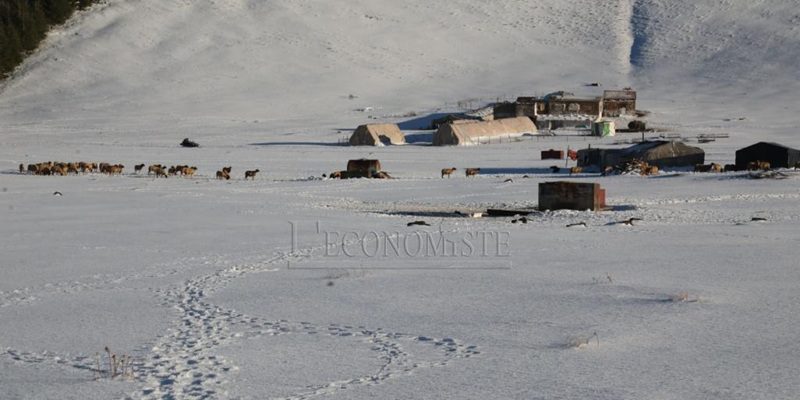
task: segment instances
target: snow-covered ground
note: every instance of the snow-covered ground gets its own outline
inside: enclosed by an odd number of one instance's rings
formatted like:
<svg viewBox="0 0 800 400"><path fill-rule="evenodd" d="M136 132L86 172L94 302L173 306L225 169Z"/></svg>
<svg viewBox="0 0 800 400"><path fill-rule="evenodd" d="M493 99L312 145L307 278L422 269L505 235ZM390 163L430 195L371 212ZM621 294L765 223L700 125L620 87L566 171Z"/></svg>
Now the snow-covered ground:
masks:
<svg viewBox="0 0 800 400"><path fill-rule="evenodd" d="M368 2L114 0L85 12L55 33L0 91L0 398L235 398L794 399L800 391L795 372L800 366L798 268L800 178L753 180L743 173L701 174L672 171L656 177L577 175L568 179L602 183L616 212L548 212L513 225L510 218L451 218L436 213L536 205L538 183L568 177L550 172L538 153L543 149L608 145L617 140L559 136L464 148L413 145L377 148L337 146L357 124L373 121L405 122L428 114L563 89L583 92L585 83L600 82L606 87L635 86L650 124L686 136L725 132L731 137L702 145L710 162L731 163L736 149L763 139L798 147L800 20L795 1L549 1ZM507 253L475 240L473 256L367 257L356 253L375 244L371 232L403 238L489 234L507 241ZM42 177L16 174L17 165L49 160L118 162L127 166L124 176ZM347 158L377 157L396 180L310 180L344 167ZM134 379L96 377L96 355L105 348L134 357ZM134 163L196 164L198 177L157 179L131 173ZM348 235L345 246L353 258L327 247L325 234ZM215 181L214 171L231 164L234 180ZM176 146L186 136L202 144L195 150ZM452 179L439 178L441 167L459 167ZM465 167L482 167L481 176L464 178ZM244 169L261 169L255 181L243 180ZM644 219L632 227L613 223L632 217ZM415 220L426 220L431 226L405 226Z"/></svg>

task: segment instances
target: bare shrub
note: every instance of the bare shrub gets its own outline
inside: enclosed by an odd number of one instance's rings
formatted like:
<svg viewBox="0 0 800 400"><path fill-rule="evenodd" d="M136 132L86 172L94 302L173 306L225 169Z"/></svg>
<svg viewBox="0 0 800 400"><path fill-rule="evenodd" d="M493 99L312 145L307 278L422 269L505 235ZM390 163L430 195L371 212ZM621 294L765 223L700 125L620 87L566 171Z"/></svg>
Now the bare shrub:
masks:
<svg viewBox="0 0 800 400"><path fill-rule="evenodd" d="M106 361L104 369L100 353L96 353L95 358L96 363L95 372L95 379L103 378L114 379L116 378L129 379L134 379L134 373L132 365L133 360L130 355L123 354L118 356L117 354L111 352L107 345L104 349Z"/></svg>

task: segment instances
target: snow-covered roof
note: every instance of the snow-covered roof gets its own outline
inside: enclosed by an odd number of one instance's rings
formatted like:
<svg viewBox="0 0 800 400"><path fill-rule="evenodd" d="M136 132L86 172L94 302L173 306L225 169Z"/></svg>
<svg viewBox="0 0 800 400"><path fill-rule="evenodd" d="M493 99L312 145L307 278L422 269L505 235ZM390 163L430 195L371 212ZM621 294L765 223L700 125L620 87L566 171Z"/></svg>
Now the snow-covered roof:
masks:
<svg viewBox="0 0 800 400"><path fill-rule="evenodd" d="M598 117L596 115L580 114L542 114L536 116L537 121L575 121L594 120Z"/></svg>

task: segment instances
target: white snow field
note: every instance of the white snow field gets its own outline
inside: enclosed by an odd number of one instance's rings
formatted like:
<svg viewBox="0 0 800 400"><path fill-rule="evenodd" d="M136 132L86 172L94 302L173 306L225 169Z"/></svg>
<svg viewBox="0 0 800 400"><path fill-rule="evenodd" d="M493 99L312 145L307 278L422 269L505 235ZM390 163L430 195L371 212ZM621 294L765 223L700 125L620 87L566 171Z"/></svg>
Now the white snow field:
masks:
<svg viewBox="0 0 800 400"><path fill-rule="evenodd" d="M725 132L731 137L702 144L708 162L732 163L735 149L763 140L800 148L800 9L796 0L676 0L402 1L111 0L81 13L53 33L0 90L0 399L369 399L797 399L800 394L800 318L800 289L800 175L787 169L787 179L750 179L747 173L705 174L671 170L654 177L551 173L538 152L551 148L586 148L638 137L634 133L606 139L571 136L540 137L472 147L348 147L336 145L358 124L376 121L411 123L423 116L558 90L584 91L586 83L599 82L606 88L635 87L650 126L687 137ZM558 211L532 215L528 224L511 223L512 218L453 218L444 213L537 205L538 183L559 179L601 183L613 212ZM364 255L385 237L406 242L421 237L474 238L472 254ZM122 176L87 175L49 177L18 174L17 165L50 160L119 162L127 166ZM378 158L394 180L323 180L319 178L358 157ZM132 173L138 163L190 164L200 168L194 178L157 179ZM133 376L108 378L104 348L133 357ZM213 180L216 169L233 166L231 181ZM190 150L177 145L186 136L202 145ZM458 167L453 178L440 179L440 168ZM466 167L482 167L480 176L464 178ZM243 180L244 170L261 170L255 180ZM643 219L631 226L614 223L634 217ZM406 226L419 219L432 226Z"/></svg>

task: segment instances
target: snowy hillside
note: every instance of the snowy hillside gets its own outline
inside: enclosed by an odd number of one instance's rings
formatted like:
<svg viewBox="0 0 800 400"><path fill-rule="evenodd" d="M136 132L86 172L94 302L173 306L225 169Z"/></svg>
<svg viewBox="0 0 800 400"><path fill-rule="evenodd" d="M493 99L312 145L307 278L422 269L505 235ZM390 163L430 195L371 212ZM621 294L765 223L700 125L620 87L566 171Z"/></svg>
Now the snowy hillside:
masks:
<svg viewBox="0 0 800 400"><path fill-rule="evenodd" d="M722 102L735 109L777 94L776 107L792 115L798 106L784 97L798 90L800 51L800 20L795 1L592 1L507 1L492 3L469 0L448 2L406 1L400 4L360 1L341 4L328 2L203 1L112 1L81 16L54 35L2 91L0 107L4 133L37 124L50 129L122 129L169 126L190 131L198 126L240 127L273 134L288 126L316 130L364 118L351 110L369 105L386 115L425 110L468 98L496 99L575 88L586 82L600 82L609 87L636 86L647 101L682 101L686 98ZM347 101L351 93L359 99Z"/></svg>
<svg viewBox="0 0 800 400"><path fill-rule="evenodd" d="M604 138L570 135L525 137L516 141L469 147L398 146L352 147L336 145L358 124L375 121L399 122L494 101L561 90L591 92L586 83L599 82L605 88L635 87L654 134L729 134L702 146L707 162L732 163L735 149L764 139L800 148L800 14L796 0L664 0L410 1L111 0L81 13L51 36L0 90L0 399L362 399L385 398L495 399L796 399L799 392L797 331L800 172L785 169L779 179L752 179L747 172L699 173L669 169L651 177L552 171L565 160L540 160L540 150L604 146L639 138L637 133ZM544 212L527 217L467 218L454 213L536 206L539 183L556 180L600 183L606 190L610 210ZM455 240L482 235L497 241L461 257L453 253L422 257L346 256L380 245L380 237L404 241L437 235ZM50 160L124 163L124 173L45 176L18 173L17 166ZM393 180L319 178L360 157L378 158ZM132 170L138 164L196 165L195 176L160 179ZM113 378L105 349L132 360ZM214 179L224 165L233 167L231 180ZM185 136L201 143L198 149L177 146ZM439 174L446 167L458 168L450 179ZM478 167L481 173L468 179L463 170ZM245 171L257 169L256 179L245 180Z"/></svg>

